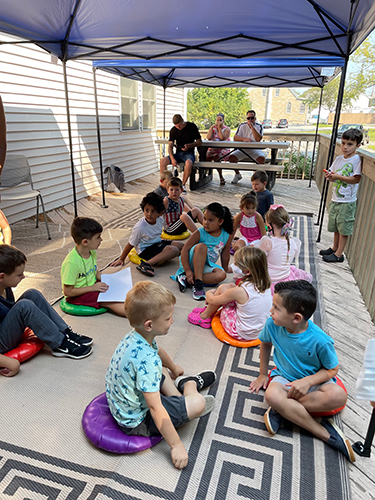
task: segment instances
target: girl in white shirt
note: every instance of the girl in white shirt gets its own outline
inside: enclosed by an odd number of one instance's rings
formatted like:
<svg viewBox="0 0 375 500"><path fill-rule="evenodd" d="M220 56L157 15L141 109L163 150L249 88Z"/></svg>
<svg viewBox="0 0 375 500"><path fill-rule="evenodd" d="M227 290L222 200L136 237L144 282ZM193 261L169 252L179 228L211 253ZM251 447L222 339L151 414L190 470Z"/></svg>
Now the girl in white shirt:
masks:
<svg viewBox="0 0 375 500"><path fill-rule="evenodd" d="M188 316L189 322L205 328L211 328L211 318L219 308L223 306L220 315L221 322L226 332L235 339L244 341L256 339L270 314L272 299L270 288L271 284L267 269L267 260L264 252L254 247L244 247L235 252L234 258L236 265L243 272L243 278L236 284L221 284L216 291L206 292L206 300L207 306L203 308L195 308Z"/></svg>

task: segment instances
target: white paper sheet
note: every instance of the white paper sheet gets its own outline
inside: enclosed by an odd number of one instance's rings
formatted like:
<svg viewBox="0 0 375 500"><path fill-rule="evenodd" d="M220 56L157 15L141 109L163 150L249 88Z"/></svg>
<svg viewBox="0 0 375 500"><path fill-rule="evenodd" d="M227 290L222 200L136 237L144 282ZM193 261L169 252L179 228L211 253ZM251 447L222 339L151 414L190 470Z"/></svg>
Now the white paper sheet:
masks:
<svg viewBox="0 0 375 500"><path fill-rule="evenodd" d="M101 278L102 282L108 284L109 288L106 292L100 293L98 298L98 302L124 302L127 294L132 288L132 279L131 275L130 266L120 271L112 274L101 274Z"/></svg>

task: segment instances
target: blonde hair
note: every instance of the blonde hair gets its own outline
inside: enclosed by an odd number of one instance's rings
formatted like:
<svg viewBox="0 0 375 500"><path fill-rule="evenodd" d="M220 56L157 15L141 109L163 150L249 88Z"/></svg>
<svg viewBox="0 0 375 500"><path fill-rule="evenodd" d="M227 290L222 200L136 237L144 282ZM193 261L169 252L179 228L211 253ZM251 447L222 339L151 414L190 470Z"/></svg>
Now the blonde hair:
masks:
<svg viewBox="0 0 375 500"><path fill-rule="evenodd" d="M170 180L173 176L173 173L171 171L165 170L167 171L163 171L160 175L160 181L165 181L166 179Z"/></svg>
<svg viewBox="0 0 375 500"><path fill-rule="evenodd" d="M134 285L132 289L128 293L125 300L125 312L130 324L134 327L142 325L146 320L154 320L158 318L166 307L176 304L176 299L172 292L161 285L151 281L140 281Z"/></svg>
<svg viewBox="0 0 375 500"><path fill-rule="evenodd" d="M244 272L249 272L239 283L249 282L253 284L256 291L263 293L271 287L271 280L268 273L267 258L265 252L257 247L247 246L249 247L243 247L236 251L234 255L235 264Z"/></svg>
<svg viewBox="0 0 375 500"><path fill-rule="evenodd" d="M279 206L278 208L268 210L265 217L267 225L275 226L278 228L282 229L284 225L290 223L290 217L288 213L284 207ZM290 242L290 238L287 230L284 235L287 241L288 249L288 262L289 260Z"/></svg>

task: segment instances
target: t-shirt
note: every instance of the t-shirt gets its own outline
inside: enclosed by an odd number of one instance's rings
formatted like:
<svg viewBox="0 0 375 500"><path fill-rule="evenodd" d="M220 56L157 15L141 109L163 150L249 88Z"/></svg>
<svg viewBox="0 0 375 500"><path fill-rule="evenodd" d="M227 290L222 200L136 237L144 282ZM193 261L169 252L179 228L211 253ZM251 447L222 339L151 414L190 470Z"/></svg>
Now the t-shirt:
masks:
<svg viewBox="0 0 375 500"><path fill-rule="evenodd" d="M185 127L181 130L177 129L176 127L172 127L170 131L169 140L176 144L177 148L176 152L181 152L185 144L189 144L194 142L198 139L201 139L201 136L197 127L194 123L189 122L185 122ZM194 148L189 148L186 152L194 153Z"/></svg>
<svg viewBox="0 0 375 500"><path fill-rule="evenodd" d="M73 286L77 288L94 285L96 283L97 263L97 255L95 250L90 250L90 256L88 259L84 259L78 252L76 246L66 257L63 262L61 268L61 278L62 286L67 285Z"/></svg>
<svg viewBox="0 0 375 500"><path fill-rule="evenodd" d="M264 219L266 213L274 202L273 194L267 189L264 189L266 190L260 192L256 192L257 200L258 201L257 212L261 214Z"/></svg>
<svg viewBox="0 0 375 500"><path fill-rule="evenodd" d="M134 225L129 241L130 244L135 247L138 254L142 252L146 248L152 245L161 241L161 235L163 228L164 221L163 217L159 216L156 220L156 224L151 224L143 217Z"/></svg>
<svg viewBox="0 0 375 500"><path fill-rule="evenodd" d="M337 355L334 346L334 340L310 320L308 322L308 327L304 332L297 334L290 334L285 327L276 326L272 318L268 318L263 329L259 335L259 339L263 342L272 343L274 348L273 359L277 368L272 372L273 376L280 375L291 381L297 380L317 373L321 368L330 369L335 368L339 363Z"/></svg>
<svg viewBox="0 0 375 500"><path fill-rule="evenodd" d="M163 199L168 196L168 190L161 185L160 185L154 190L154 194L155 193L162 197Z"/></svg>
<svg viewBox="0 0 375 500"><path fill-rule="evenodd" d="M6 298L4 298L1 294L0 297L0 323L3 320L9 311L13 306L15 303L15 299L11 288L7 286L5 290L6 294Z"/></svg>
<svg viewBox="0 0 375 500"><path fill-rule="evenodd" d="M350 158L345 159L343 155L336 157L330 169L330 171L346 177L356 176L357 175L361 176L361 158L356 154ZM350 184L337 180L333 182L332 201L340 203L346 203L355 202L358 188L358 184Z"/></svg>
<svg viewBox="0 0 375 500"><path fill-rule="evenodd" d="M118 345L111 359L106 375L106 392L109 408L116 421L121 425L133 428L139 425L145 418L148 408L143 392L159 392L162 373L162 363L158 353L158 347L154 339L152 346L134 329L125 336Z"/></svg>
<svg viewBox="0 0 375 500"><path fill-rule="evenodd" d="M240 124L237 130L235 135L237 135L244 138L248 138L253 142L257 142L257 141L254 136L252 128L251 129L248 125L247 122ZM262 136L263 136L263 125L257 122L255 122L253 126L254 126L255 130Z"/></svg>

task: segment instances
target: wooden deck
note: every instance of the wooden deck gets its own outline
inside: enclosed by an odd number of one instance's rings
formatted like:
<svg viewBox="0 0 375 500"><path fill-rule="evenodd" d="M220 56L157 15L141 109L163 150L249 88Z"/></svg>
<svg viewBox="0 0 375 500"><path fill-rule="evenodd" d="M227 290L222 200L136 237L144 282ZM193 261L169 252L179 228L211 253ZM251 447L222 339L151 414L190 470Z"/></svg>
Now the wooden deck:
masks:
<svg viewBox="0 0 375 500"><path fill-rule="evenodd" d="M323 292L329 332L335 340L335 345L340 361L340 376L348 390L348 404L343 414L344 430L351 442L364 441L371 413L370 403L356 400L354 394L356 380L362 365L363 356L367 340L375 337L375 327L371 320L354 279L346 261L342 264L329 264L321 261L319 282ZM78 211L80 216L95 217L104 224L112 221L137 208L143 195L158 186L159 175L155 173L146 179L140 179L127 184L125 193L117 195L106 194L108 209L99 208L102 200L100 194L78 202ZM273 190L276 203L284 205L289 212L312 214L316 217L319 207L320 195L314 183L308 188L308 181L278 179ZM232 209L236 209L242 195L251 188L250 174L244 172L241 184L230 185L231 174L226 173L227 186L220 186L215 172L213 182L200 190L188 193L188 198L196 205L203 206L213 201L219 201ZM357 457L355 464L349 466L353 500L375 500L375 450L373 445L371 458ZM69 205L48 214L52 222L68 226L73 218L73 206ZM321 241L317 246L317 251L332 244L331 234L327 233L325 220ZM41 246L48 243L40 239Z"/></svg>

